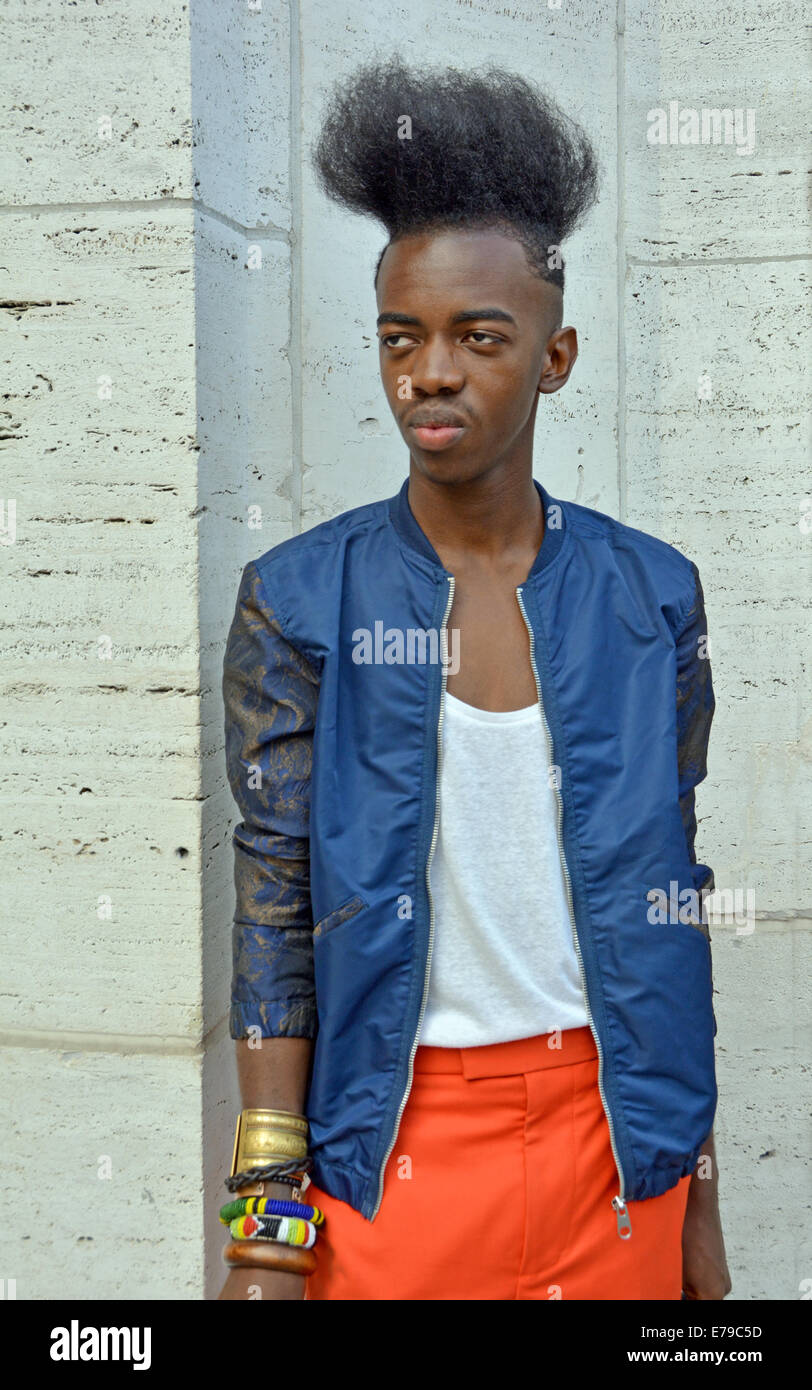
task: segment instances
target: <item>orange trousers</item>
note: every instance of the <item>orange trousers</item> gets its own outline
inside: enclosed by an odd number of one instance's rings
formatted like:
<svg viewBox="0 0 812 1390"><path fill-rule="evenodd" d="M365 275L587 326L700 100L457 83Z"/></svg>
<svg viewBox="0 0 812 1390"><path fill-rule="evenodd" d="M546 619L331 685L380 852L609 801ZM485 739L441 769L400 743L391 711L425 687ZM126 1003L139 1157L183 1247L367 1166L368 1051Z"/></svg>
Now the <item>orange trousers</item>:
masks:
<svg viewBox="0 0 812 1390"><path fill-rule="evenodd" d="M306 1300L679 1300L681 1296L681 1240L690 1174L662 1196L628 1204L632 1235L620 1239L611 1200L619 1190L608 1125L598 1089L598 1056L590 1028L584 1027L491 1045L465 1048L417 1047L412 1085L394 1147L385 1167L382 1201L374 1222L312 1183L305 1196L326 1213L316 1241L317 1270L305 1280Z"/></svg>

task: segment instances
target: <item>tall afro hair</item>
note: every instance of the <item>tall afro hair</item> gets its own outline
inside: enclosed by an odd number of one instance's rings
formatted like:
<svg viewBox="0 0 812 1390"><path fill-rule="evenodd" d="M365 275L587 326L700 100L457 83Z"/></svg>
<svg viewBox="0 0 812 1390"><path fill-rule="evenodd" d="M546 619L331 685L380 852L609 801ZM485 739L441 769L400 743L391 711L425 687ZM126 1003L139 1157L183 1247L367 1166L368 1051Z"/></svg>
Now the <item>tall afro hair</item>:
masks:
<svg viewBox="0 0 812 1390"><path fill-rule="evenodd" d="M559 246L597 199L598 165L586 132L549 97L518 75L490 65L481 75L449 68L433 73L411 71L396 57L362 66L349 81L338 84L329 97L318 139L311 153L318 184L329 197L351 209L380 220L391 242L414 232L454 227L486 227L511 233L523 246L532 272L564 289L564 270ZM376 265L376 277L386 245Z"/></svg>

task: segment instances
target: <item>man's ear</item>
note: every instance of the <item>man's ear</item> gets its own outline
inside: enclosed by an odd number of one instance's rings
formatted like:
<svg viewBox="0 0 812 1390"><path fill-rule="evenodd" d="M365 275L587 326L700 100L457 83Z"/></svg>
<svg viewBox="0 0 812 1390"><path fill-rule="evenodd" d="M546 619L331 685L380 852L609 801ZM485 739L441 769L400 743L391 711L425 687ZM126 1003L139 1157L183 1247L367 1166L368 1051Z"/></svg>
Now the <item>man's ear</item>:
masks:
<svg viewBox="0 0 812 1390"><path fill-rule="evenodd" d="M540 394L550 394L560 389L568 379L578 354L577 330L571 326L566 326L555 331L549 338L546 346L544 364L537 389Z"/></svg>

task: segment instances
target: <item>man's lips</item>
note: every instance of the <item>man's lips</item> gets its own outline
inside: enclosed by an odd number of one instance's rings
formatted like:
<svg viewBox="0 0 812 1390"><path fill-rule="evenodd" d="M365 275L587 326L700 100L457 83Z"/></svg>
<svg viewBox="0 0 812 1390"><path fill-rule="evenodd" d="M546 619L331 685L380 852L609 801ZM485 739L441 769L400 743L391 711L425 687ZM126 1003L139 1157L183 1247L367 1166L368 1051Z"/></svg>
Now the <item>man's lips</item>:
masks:
<svg viewBox="0 0 812 1390"><path fill-rule="evenodd" d="M465 426L461 424L418 424L410 426L422 448L430 450L438 450L446 447L457 441L464 432Z"/></svg>

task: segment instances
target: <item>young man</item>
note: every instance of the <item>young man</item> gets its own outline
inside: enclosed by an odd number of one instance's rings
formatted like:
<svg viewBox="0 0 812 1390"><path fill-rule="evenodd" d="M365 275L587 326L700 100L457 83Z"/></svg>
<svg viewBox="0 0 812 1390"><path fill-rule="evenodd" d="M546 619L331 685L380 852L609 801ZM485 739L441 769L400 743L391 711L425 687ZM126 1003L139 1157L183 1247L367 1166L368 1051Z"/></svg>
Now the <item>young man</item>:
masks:
<svg viewBox="0 0 812 1390"><path fill-rule="evenodd" d="M712 1132L716 1097L710 944L701 901L714 876L695 856L694 786L704 777L713 701L702 590L696 565L669 545L604 514L551 496L533 477L533 435L539 399L564 387L577 357L576 329L562 325L563 273L558 247L596 197L596 161L585 135L534 89L510 74L417 76L395 62L365 69L331 101L315 157L323 188L342 203L380 218L389 234L376 274L381 371L388 402L409 451L409 476L396 496L353 509L269 550L244 569L224 664L228 773L243 819L234 832L237 896L231 1019L244 1106L307 1116L311 1183L302 1198L323 1211L311 1274L261 1267L256 1242L228 1276L222 1298L239 1298L259 1282L265 1297L323 1299L722 1299L730 1287L720 1226ZM291 1188L270 1181L264 1195L288 1198Z"/></svg>

